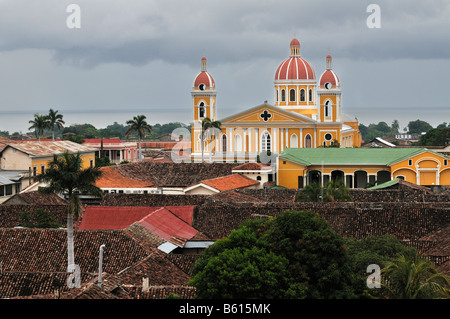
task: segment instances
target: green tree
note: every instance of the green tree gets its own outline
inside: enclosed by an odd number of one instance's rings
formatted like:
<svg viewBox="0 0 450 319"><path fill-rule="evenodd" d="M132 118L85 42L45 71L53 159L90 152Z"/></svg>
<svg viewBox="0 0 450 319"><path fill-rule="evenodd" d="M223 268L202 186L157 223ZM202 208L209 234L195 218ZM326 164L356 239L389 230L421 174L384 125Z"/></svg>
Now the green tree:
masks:
<svg viewBox="0 0 450 319"><path fill-rule="evenodd" d="M443 128L450 127L450 124L447 124L446 122L444 122L440 124L435 128L441 129L439 128Z"/></svg>
<svg viewBox="0 0 450 319"><path fill-rule="evenodd" d="M62 226L54 217L50 212L41 208L38 208L32 212L26 211L20 212L20 223L23 227L34 228L57 228Z"/></svg>
<svg viewBox="0 0 450 319"><path fill-rule="evenodd" d="M244 222L242 226L231 233L229 237L219 240L208 248L197 261L192 271L192 284L197 287L199 296L217 298L357 298L352 284L356 276L352 275L350 262L345 248L343 239L331 229L326 221L321 218L315 213L307 211L289 211L281 214L275 218L251 220Z"/></svg>
<svg viewBox="0 0 450 319"><path fill-rule="evenodd" d="M75 154L71 154L66 151L62 156L55 155L52 161L49 162L49 166L44 173L37 176L36 180L45 184L48 186L39 187L39 192L44 193L54 193L64 195L68 197L67 218L68 261L68 269L74 265L74 247L73 226L74 218L78 219L82 209L79 194L86 194L101 197L102 193L101 189L95 186L95 182L101 176L101 172L97 167L82 169L82 159L80 153Z"/></svg>
<svg viewBox="0 0 450 319"><path fill-rule="evenodd" d="M448 277L438 272L434 266L429 262L419 257L413 258L409 256L401 256L389 263L382 271L382 280L385 282L383 286L387 289L389 298L398 299L433 299L450 298L450 285Z"/></svg>
<svg viewBox="0 0 450 319"><path fill-rule="evenodd" d="M34 114L34 119L29 121L29 124L33 124L29 127L29 130L34 130L35 134L39 141L40 141L41 137L44 133L44 131L48 128L48 124L46 116L38 114Z"/></svg>
<svg viewBox="0 0 450 319"><path fill-rule="evenodd" d="M145 138L147 131L150 135L152 128L148 123L147 123L145 115L137 115L139 116L135 116L132 120L129 120L125 123L130 126L128 130L126 132L126 136L128 139L130 135L134 133L137 133L138 139L138 150L139 148L138 155L139 161L142 161L142 158L141 141L144 137Z"/></svg>
<svg viewBox="0 0 450 319"><path fill-rule="evenodd" d="M446 146L450 144L450 127L446 127L444 128L438 128L429 130L427 133L421 136L419 142L416 144L423 146Z"/></svg>
<svg viewBox="0 0 450 319"><path fill-rule="evenodd" d="M220 129L222 125L220 121L213 121L209 118L207 117L202 120L202 126L200 138L201 142L202 164L204 161L204 142L206 138L206 134L208 130L212 131L215 129ZM212 150L210 150L210 155L211 157ZM212 144L211 147L212 149Z"/></svg>
<svg viewBox="0 0 450 319"><path fill-rule="evenodd" d="M65 126L62 126L66 123L63 121L63 116L62 114L58 114L58 110L54 111L53 109L50 109L48 114L46 117L47 123L47 127L51 130L52 134L52 141L56 140L55 139L55 127L59 129L60 130Z"/></svg>
<svg viewBox="0 0 450 319"><path fill-rule="evenodd" d="M349 188L344 184L342 180L333 180L326 182L324 187L321 187L319 183L313 183L308 185L299 191L296 195L295 200L299 202L317 202L321 201L326 202L333 202L337 201L342 202L347 202L352 201Z"/></svg>
<svg viewBox="0 0 450 319"><path fill-rule="evenodd" d="M393 135L397 134L399 133L399 129L400 127L399 122L398 120L394 120L392 123L391 127L391 131Z"/></svg>
<svg viewBox="0 0 450 319"><path fill-rule="evenodd" d="M433 128L430 124L424 121L418 119L415 121L410 121L408 124L409 133L412 134L417 133L415 134L420 134L424 132L427 132Z"/></svg>

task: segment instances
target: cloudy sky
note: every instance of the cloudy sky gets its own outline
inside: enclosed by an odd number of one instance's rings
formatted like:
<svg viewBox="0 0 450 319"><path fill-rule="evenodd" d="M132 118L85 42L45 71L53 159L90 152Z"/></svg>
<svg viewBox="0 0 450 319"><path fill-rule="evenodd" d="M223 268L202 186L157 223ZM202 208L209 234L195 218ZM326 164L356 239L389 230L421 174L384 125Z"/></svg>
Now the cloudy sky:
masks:
<svg viewBox="0 0 450 319"><path fill-rule="evenodd" d="M191 115L191 90L194 78L200 70L200 58L205 55L208 59L208 70L215 79L218 96L218 119L259 104L266 100L273 104L273 81L276 68L289 54L289 43L294 36L300 40L302 57L311 63L318 78L325 68L325 55L333 55L333 68L340 78L342 85L343 112L356 116L364 124L398 119L403 127L409 120L422 119L434 125L450 121L450 1L416 0L377 1L351 0L332 1L324 0L225 0L187 0L0 0L0 130L25 131L34 113L45 113L51 107L63 114L67 124L90 123L101 128L116 121L122 124L134 115L145 114L151 123L178 121L189 123ZM367 6L376 3L381 10L380 28L369 28ZM66 24L72 13L66 10L71 3L80 7L80 28L69 28Z"/></svg>

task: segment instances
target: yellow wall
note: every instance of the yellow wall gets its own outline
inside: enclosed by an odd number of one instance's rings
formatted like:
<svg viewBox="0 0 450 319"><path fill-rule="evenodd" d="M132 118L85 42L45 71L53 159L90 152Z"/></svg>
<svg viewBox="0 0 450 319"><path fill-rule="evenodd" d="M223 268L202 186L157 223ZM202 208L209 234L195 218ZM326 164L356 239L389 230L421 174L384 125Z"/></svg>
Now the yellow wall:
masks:
<svg viewBox="0 0 450 319"><path fill-rule="evenodd" d="M44 165L46 170L49 166L48 167L48 163L53 160L53 154L52 156L36 158L32 158L31 167L33 173L33 167L36 167L37 171L37 175L42 173L41 169ZM86 154L81 154L82 164L82 169L86 169L90 167L90 163L91 159L94 167L95 165L95 153L84 153Z"/></svg>

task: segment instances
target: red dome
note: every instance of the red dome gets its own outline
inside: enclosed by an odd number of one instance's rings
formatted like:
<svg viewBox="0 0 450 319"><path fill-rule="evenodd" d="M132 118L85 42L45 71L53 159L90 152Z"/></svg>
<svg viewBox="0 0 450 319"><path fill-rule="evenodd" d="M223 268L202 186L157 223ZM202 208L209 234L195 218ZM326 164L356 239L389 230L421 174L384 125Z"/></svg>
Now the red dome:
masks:
<svg viewBox="0 0 450 319"><path fill-rule="evenodd" d="M291 41L290 46L296 45L297 46L301 45L300 44L300 41L299 43L298 39L295 38Z"/></svg>
<svg viewBox="0 0 450 319"><path fill-rule="evenodd" d="M210 74L206 71L201 71L197 76L194 81L194 87L198 88L201 84L204 84L205 85L205 89L207 88L211 88L215 87L215 83L214 80Z"/></svg>
<svg viewBox="0 0 450 319"><path fill-rule="evenodd" d="M275 80L315 80L315 73L313 69L307 61L298 56L291 56L291 57L283 61L278 68L275 75Z"/></svg>
<svg viewBox="0 0 450 319"><path fill-rule="evenodd" d="M335 73L335 72L330 69L327 69L322 75L320 79L320 86L323 86L328 82L332 84L332 86L339 86L340 84L338 76Z"/></svg>

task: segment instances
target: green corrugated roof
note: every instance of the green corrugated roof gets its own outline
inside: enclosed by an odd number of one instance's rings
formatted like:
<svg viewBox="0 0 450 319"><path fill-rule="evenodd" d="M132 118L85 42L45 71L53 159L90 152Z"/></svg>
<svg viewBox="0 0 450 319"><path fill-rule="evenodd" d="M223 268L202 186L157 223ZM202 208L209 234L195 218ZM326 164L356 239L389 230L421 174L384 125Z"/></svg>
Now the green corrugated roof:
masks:
<svg viewBox="0 0 450 319"><path fill-rule="evenodd" d="M395 185L399 183L399 179L397 178L392 180L386 182L366 189L370 190L373 190L382 189Z"/></svg>
<svg viewBox="0 0 450 319"><path fill-rule="evenodd" d="M411 157L426 151L431 151L425 148L287 148L280 154L280 158L290 160L306 166L313 165L370 165L383 165L388 166L394 163Z"/></svg>

